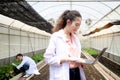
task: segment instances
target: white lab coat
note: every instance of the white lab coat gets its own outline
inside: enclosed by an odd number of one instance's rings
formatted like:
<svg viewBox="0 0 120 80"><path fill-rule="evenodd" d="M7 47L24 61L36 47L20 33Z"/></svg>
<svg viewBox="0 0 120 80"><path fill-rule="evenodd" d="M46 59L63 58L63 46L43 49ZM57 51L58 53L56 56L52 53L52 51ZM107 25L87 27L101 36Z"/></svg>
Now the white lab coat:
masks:
<svg viewBox="0 0 120 80"><path fill-rule="evenodd" d="M68 51L66 45L67 47L65 40L66 42L66 38L64 33L63 30L59 30L59 31L52 34L48 47L46 50L45 55L44 53L44 57L47 63L49 64L50 68L50 80L69 80L69 62L67 62L60 64L60 59L67 55L68 55ZM76 35L74 35L75 37L75 42L79 51L79 57L81 54L81 47L80 42ZM84 73L84 72L81 66L78 68L80 68L80 72L81 80L86 80Z"/></svg>
<svg viewBox="0 0 120 80"><path fill-rule="evenodd" d="M22 61L17 67L17 69L20 69L25 63L29 64L29 68L30 69L26 70L26 74L39 74L39 72L36 65L35 61L29 57L25 56L23 56L23 60Z"/></svg>

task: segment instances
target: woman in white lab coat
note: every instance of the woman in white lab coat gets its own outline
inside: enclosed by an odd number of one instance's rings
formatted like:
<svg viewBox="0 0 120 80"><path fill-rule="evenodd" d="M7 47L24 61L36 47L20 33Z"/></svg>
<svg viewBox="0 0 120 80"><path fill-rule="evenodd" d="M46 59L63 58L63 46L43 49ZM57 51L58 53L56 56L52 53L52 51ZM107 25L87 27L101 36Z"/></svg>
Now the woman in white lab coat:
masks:
<svg viewBox="0 0 120 80"><path fill-rule="evenodd" d="M15 67L18 69L24 68L22 69L24 69L26 73L27 74L22 77L27 77L31 75L32 74L40 75L38 74L40 74L37 68L37 66L34 60L27 56L23 56L22 54L18 54L17 53L16 58L22 62L17 66Z"/></svg>
<svg viewBox="0 0 120 80"><path fill-rule="evenodd" d="M79 40L76 35L76 33L80 26L82 18L81 17L80 13L78 11L74 10L66 10L60 17L57 22L56 26L53 28L53 32L54 32L51 37L48 47L45 52L44 57L47 63L49 64L50 68L50 80L86 80L83 69L82 70L81 64L71 60L71 59L76 58L80 58L81 54L81 46Z"/></svg>

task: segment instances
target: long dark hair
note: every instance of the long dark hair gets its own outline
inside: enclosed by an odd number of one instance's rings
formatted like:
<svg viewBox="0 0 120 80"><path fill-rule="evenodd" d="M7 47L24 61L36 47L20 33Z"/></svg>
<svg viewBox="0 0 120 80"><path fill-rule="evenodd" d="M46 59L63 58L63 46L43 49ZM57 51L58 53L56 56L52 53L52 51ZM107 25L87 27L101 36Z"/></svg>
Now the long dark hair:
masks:
<svg viewBox="0 0 120 80"><path fill-rule="evenodd" d="M81 14L77 11L75 10L68 10L64 11L62 15L61 15L57 21L57 22L56 26L51 30L54 32L59 31L61 29L65 28L67 20L70 19L70 21L74 21L76 17L78 17L82 18Z"/></svg>

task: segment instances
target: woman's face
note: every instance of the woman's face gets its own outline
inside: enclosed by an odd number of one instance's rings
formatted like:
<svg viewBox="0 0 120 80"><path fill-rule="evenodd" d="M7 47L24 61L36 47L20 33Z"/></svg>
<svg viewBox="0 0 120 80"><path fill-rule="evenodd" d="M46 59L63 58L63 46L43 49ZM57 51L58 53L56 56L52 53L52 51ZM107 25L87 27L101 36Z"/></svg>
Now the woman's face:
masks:
<svg viewBox="0 0 120 80"><path fill-rule="evenodd" d="M80 26L81 22L81 18L80 17L76 17L74 21L71 22L70 20L69 31L72 33L76 33Z"/></svg>

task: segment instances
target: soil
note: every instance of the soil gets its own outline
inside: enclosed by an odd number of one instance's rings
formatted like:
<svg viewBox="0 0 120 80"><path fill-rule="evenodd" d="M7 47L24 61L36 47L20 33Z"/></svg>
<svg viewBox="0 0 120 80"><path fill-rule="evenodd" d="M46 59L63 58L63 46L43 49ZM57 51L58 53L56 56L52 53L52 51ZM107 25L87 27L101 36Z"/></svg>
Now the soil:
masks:
<svg viewBox="0 0 120 80"><path fill-rule="evenodd" d="M116 63L116 62L106 58L107 57L102 56L99 61L106 67L118 76L120 77L120 64Z"/></svg>
<svg viewBox="0 0 120 80"><path fill-rule="evenodd" d="M111 59L104 56L102 56L99 60L100 64L101 63L111 71L116 74L116 75L120 77L120 64L112 60ZM98 56L96 55L91 55L95 58Z"/></svg>
<svg viewBox="0 0 120 80"><path fill-rule="evenodd" d="M87 80L105 80L105 78L96 70L94 66L90 65L84 65L84 69ZM49 80L49 66L47 65L42 69L40 71L41 75L39 76L35 76L30 79L31 80Z"/></svg>
<svg viewBox="0 0 120 80"><path fill-rule="evenodd" d="M86 77L87 80L106 80L96 69L93 65L87 64L85 65L84 66L84 70Z"/></svg>
<svg viewBox="0 0 120 80"><path fill-rule="evenodd" d="M49 66L47 65L38 72L42 73L38 76L37 75L31 78L30 80L49 80Z"/></svg>

